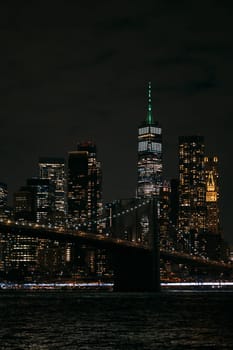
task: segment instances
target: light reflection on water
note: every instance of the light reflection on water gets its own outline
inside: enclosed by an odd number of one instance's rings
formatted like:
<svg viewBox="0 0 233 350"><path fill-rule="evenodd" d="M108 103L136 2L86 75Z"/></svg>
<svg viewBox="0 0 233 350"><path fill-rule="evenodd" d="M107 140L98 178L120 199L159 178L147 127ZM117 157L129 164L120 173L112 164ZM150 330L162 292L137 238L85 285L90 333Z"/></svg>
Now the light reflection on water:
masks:
<svg viewBox="0 0 233 350"><path fill-rule="evenodd" d="M0 349L24 350L28 349L43 350L52 349L85 350L89 349L122 350L167 349L171 350L194 349L233 349L233 292L165 292L158 294L126 294L105 292L101 293L95 292L54 291L46 292L11 292L6 291L0 293Z"/></svg>

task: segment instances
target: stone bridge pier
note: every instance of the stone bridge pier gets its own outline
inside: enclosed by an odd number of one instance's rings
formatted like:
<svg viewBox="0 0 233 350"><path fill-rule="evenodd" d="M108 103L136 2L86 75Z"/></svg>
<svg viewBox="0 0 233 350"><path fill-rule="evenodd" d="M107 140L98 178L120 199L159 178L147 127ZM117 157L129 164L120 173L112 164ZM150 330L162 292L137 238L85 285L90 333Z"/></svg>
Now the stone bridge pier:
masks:
<svg viewBox="0 0 233 350"><path fill-rule="evenodd" d="M116 253L114 251L112 258L113 258L114 284L114 291L119 292L156 292L160 291L160 274L159 257L154 254L154 252L147 250L142 250L138 251L135 249L123 248Z"/></svg>

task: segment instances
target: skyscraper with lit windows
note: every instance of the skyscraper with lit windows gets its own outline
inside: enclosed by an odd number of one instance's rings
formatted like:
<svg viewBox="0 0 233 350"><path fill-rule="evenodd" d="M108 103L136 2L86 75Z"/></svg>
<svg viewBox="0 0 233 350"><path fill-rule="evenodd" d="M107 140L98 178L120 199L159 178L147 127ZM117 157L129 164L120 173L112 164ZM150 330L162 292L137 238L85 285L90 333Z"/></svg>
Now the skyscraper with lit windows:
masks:
<svg viewBox="0 0 233 350"><path fill-rule="evenodd" d="M218 157L214 156L215 157L207 157L207 155L204 159L205 178L206 182L206 229L209 233L218 234L220 233L220 225L219 194L219 182L218 161Z"/></svg>
<svg viewBox="0 0 233 350"><path fill-rule="evenodd" d="M202 136L181 136L179 139L179 207L178 228L179 226L178 243L179 249L195 254L199 253L199 234L205 232L206 216L206 208L205 197L206 189L204 165L204 154L205 150L204 139Z"/></svg>
<svg viewBox="0 0 233 350"><path fill-rule="evenodd" d="M96 145L90 141L88 142L83 142L78 144L77 151L69 152L68 159L68 215L73 224L78 225L80 228L85 229L91 232L98 232L100 229L98 219L102 213L102 178L100 162L97 159Z"/></svg>
<svg viewBox="0 0 233 350"><path fill-rule="evenodd" d="M137 177L137 197L141 198L155 196L159 196L160 190L162 186L162 130L158 122L154 120L152 113L151 88L151 83L149 83L148 90L148 107L146 119L142 122L138 129L138 148Z"/></svg>
<svg viewBox="0 0 233 350"><path fill-rule="evenodd" d="M45 179L50 180L54 187L54 199L55 203L54 204L55 208L54 208L56 212L65 214L66 212L66 200L65 196L66 190L65 165L65 160L62 158L49 158L45 157L39 159L39 173L40 179Z"/></svg>
<svg viewBox="0 0 233 350"><path fill-rule="evenodd" d="M1 182L0 185L0 218L5 218L7 217L6 210L7 205L8 191L7 186L6 184Z"/></svg>

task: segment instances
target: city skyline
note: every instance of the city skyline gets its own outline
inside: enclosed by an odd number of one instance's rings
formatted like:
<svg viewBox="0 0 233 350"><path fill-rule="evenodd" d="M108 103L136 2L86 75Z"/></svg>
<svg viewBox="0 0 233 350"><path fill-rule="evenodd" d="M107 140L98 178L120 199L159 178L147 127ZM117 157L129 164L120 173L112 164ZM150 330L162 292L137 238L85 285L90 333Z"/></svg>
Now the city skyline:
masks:
<svg viewBox="0 0 233 350"><path fill-rule="evenodd" d="M2 88L0 111L2 126L0 131L1 141L0 155L2 164L0 182L7 182L11 192L17 191L27 178L36 175L37 160L41 156L65 156L79 141L92 139L96 142L104 176L103 183L105 200L109 201L115 198L131 197L135 194L137 154L137 128L145 116L147 106L146 87L148 81L152 81L154 111L161 124L164 134L164 178L176 177L178 173L178 135L204 135L208 153L219 156L221 205L224 235L232 244L231 223L232 194L231 167L228 156L232 147L232 124L230 120L233 110L231 98L232 92L232 76L231 59L233 51L231 36L232 22L232 5L208 1L203 4L194 3L170 5L148 2L148 6L143 9L140 2L124 3L124 8L105 2L92 7L85 5L57 3L55 8L48 4L45 12L42 4L1 4L2 22L1 35L3 46L7 44L8 48L0 58L2 67L10 67L3 70L1 82Z"/></svg>
<svg viewBox="0 0 233 350"><path fill-rule="evenodd" d="M137 170L136 168L138 181L135 188L135 197L146 197L156 193L158 196L162 187L162 181L170 181L174 179L178 179L180 175L179 175L168 180L163 176L162 167L164 167L163 157L162 155L164 151L162 145L162 130L158 121L154 119L152 108L152 92L151 82L149 82L147 92L148 101L147 102L147 111L146 116L138 128L138 159ZM51 179L51 184L53 181L53 177L56 176L53 169L48 169L52 166L60 166L63 162L62 171L64 177L66 171L66 180L68 188L69 179L70 158L72 154L80 153L77 151L68 151L66 158L58 158L44 155L38 159L38 174L27 181L42 181L39 179ZM92 149L96 151L97 147L93 141L87 140L77 143L77 149L84 147L83 148L85 155L88 154L87 149ZM187 136L179 136L179 144L181 139L188 140L188 139L197 141L201 140L203 149L203 161L204 159L204 136L185 135ZM221 225L222 223L222 216L220 212L219 216L221 229L223 232L223 237L227 239L224 235L224 231ZM159 178L156 181L154 180L155 172L154 166L155 166L158 172L156 176ZM63 179L63 192L65 189L65 177ZM67 190L67 202L69 202L69 190ZM149 154L148 159L144 159L145 154ZM96 156L95 153L90 153L92 158ZM153 165L153 169L149 170L152 164L156 164L158 161L157 165ZM120 200L123 198L113 198L113 200ZM14 196L21 192L13 192ZM62 179L62 174L60 174L58 178ZM153 187L158 181L157 187ZM180 156L180 149L177 156ZM213 158L217 159L216 154ZM157 150L159 144L159 152ZM200 171L204 172L204 168ZM148 173L146 178L144 175ZM25 188L21 186L23 190ZM65 192L62 194L65 196ZM65 202L63 204L65 207Z"/></svg>

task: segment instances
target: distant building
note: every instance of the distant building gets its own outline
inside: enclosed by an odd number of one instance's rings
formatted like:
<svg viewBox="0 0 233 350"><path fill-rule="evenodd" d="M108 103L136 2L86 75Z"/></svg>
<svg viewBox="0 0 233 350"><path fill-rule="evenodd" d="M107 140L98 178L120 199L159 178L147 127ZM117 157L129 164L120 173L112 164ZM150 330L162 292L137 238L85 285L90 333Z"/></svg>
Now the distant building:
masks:
<svg viewBox="0 0 233 350"><path fill-rule="evenodd" d="M13 198L14 216L16 220L36 221L36 215L33 194L31 190L25 186L26 187L20 187L22 188L18 191L14 193Z"/></svg>
<svg viewBox="0 0 233 350"><path fill-rule="evenodd" d="M31 192L32 196L33 209L35 220L36 222L41 223L48 223L50 219L50 217L53 213L55 209L55 198L54 193L55 193L53 184L50 180L46 179L34 178L32 178L27 180L27 186L26 186L29 192Z"/></svg>
<svg viewBox="0 0 233 350"><path fill-rule="evenodd" d="M162 186L162 130L158 122L154 120L152 113L151 92L151 83L149 83L148 100L148 108L146 120L142 122L138 129L138 148L137 177L137 197L142 198L144 197L159 196L160 190Z"/></svg>
<svg viewBox="0 0 233 350"><path fill-rule="evenodd" d="M205 151L204 138L200 136L184 136L179 138L179 209L178 222L177 249L197 255L217 260L225 259L226 253L220 226L219 195L219 183L218 160L217 156L211 157L205 156Z"/></svg>
<svg viewBox="0 0 233 350"><path fill-rule="evenodd" d="M149 81L148 92L148 106L146 119L141 124L138 129L138 150L137 173L137 186L136 195L138 199L149 198L154 197L158 199L157 206L157 213L154 214L160 216L159 202L159 198L162 185L162 130L158 122L154 120L152 112L151 87L151 84ZM149 213L142 216L140 223L141 231L140 237L141 235L142 242L150 245L152 242L150 241L152 237L149 238L150 234L149 219Z"/></svg>
<svg viewBox="0 0 233 350"><path fill-rule="evenodd" d="M0 183L0 218L3 219L9 218L11 215L11 208L7 206L8 194L8 189L6 184L4 183Z"/></svg>
<svg viewBox="0 0 233 350"><path fill-rule="evenodd" d="M179 231L177 239L178 241L178 248L186 252L197 254L199 253L199 234L205 232L206 212L206 197L205 199L206 187L204 165L204 154L205 150L204 139L202 136L181 136L179 139L179 210L178 225Z"/></svg>
<svg viewBox="0 0 233 350"><path fill-rule="evenodd" d="M7 185L4 183L0 182L0 211L4 210L6 208L7 204L8 192Z"/></svg>
<svg viewBox="0 0 233 350"><path fill-rule="evenodd" d="M45 157L39 159L39 175L40 179L45 179L50 180L54 187L54 210L61 213L65 214L66 212L66 185L65 164L65 160L62 158L45 158Z"/></svg>
<svg viewBox="0 0 233 350"><path fill-rule="evenodd" d="M216 234L220 234L220 221L219 198L219 180L218 161L218 157L214 156L215 157L205 157L204 160L206 187L206 230L211 233Z"/></svg>
<svg viewBox="0 0 233 350"><path fill-rule="evenodd" d="M68 152L68 198L67 202L68 206L68 216L73 225L91 232L101 232L101 226L98 220L102 214L102 176L100 163L97 159L97 154L96 145L91 142L83 142L78 144L77 151Z"/></svg>
<svg viewBox="0 0 233 350"><path fill-rule="evenodd" d="M171 185L169 181L165 180L161 189L160 196L160 207L159 226L160 230L159 235L160 233L160 247L167 250L172 250L174 247L174 239L173 235L172 226L170 222L171 199Z"/></svg>
<svg viewBox="0 0 233 350"><path fill-rule="evenodd" d="M178 221L179 205L179 180L175 178L173 179L171 179L170 184L171 188L170 199L170 207L169 216L171 223L175 226L177 226Z"/></svg>

